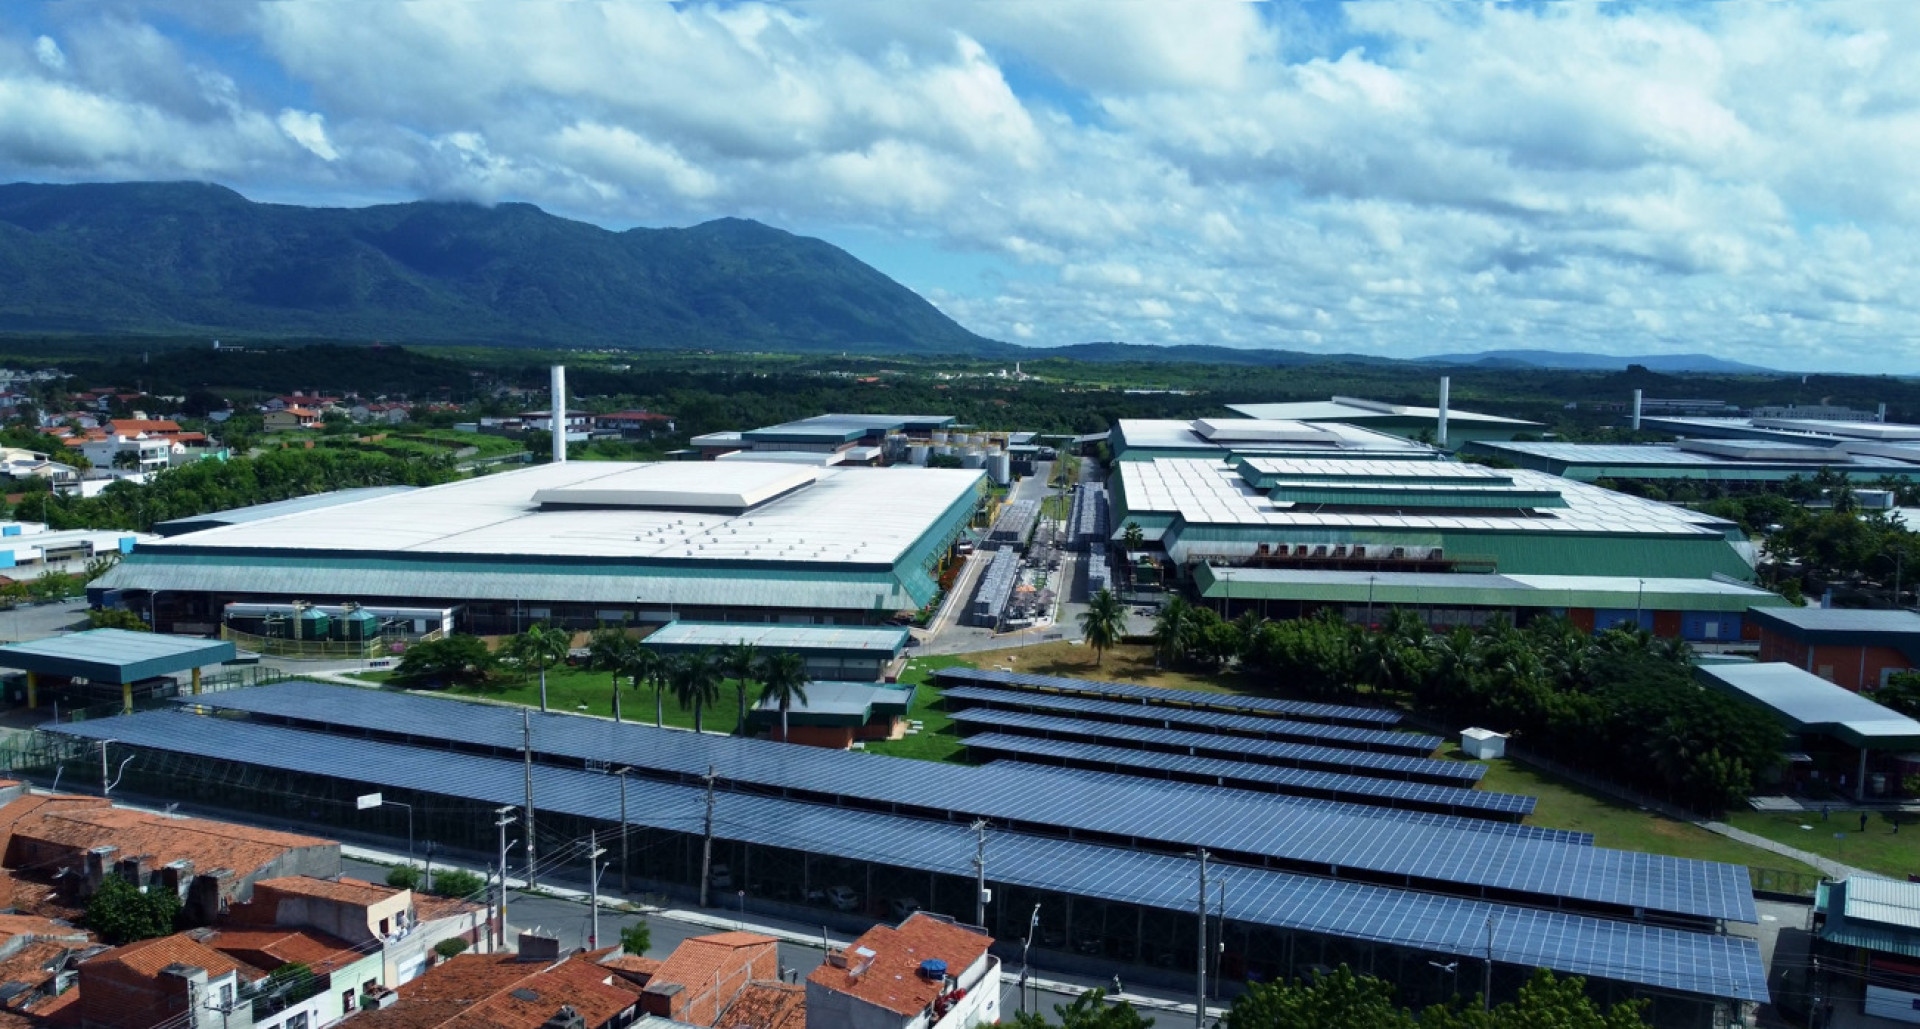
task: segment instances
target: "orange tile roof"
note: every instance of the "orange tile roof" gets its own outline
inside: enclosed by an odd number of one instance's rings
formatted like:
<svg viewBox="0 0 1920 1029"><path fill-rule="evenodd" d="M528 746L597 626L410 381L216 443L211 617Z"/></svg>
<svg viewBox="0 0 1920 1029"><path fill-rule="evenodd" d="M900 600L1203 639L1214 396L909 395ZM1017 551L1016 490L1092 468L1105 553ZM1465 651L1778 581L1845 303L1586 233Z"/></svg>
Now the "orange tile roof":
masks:
<svg viewBox="0 0 1920 1029"><path fill-rule="evenodd" d="M849 970L824 963L808 976L808 981L838 992L845 993L903 1016L912 1016L926 1009L942 993L943 985L919 975L920 963L930 959L945 960L950 975L959 975L981 957L993 942L989 936L923 913L916 913L896 928L876 926L847 948L848 961L854 961L857 947L872 951L875 956L867 970L858 976L849 975Z"/></svg>
<svg viewBox="0 0 1920 1029"><path fill-rule="evenodd" d="M266 888L284 895L306 896L352 904L371 905L387 900L405 891L399 888L341 875L338 879L328 879L311 876L297 875L262 880L256 883L256 889Z"/></svg>
<svg viewBox="0 0 1920 1029"><path fill-rule="evenodd" d="M415 916L418 921L423 923L486 911L486 906L456 898L440 897L428 894L416 894L414 900Z"/></svg>
<svg viewBox="0 0 1920 1029"><path fill-rule="evenodd" d="M652 983L673 983L695 989L704 989L714 980L716 973L737 974L739 964L738 951L777 943L776 938L747 932L732 931L690 938L682 941L668 957L661 962L652 979Z"/></svg>
<svg viewBox="0 0 1920 1029"><path fill-rule="evenodd" d="M334 845L331 840L196 818L177 818L110 807L98 798L29 796L0 807L0 840L8 866L19 867L15 846L23 838L80 853L102 846L117 847L116 859L146 855L154 869L181 860L192 861L197 872L224 867L245 878L291 850Z"/></svg>
<svg viewBox="0 0 1920 1029"><path fill-rule="evenodd" d="M660 960L639 955L622 955L599 962L602 966L636 974L651 976L657 972L662 964Z"/></svg>
<svg viewBox="0 0 1920 1029"><path fill-rule="evenodd" d="M519 962L513 955L466 955L451 958L398 988L399 997L393 1006L355 1016L357 1029L538 1029L563 1005L573 1006L591 1027L601 1026L640 1002L637 988L624 984L612 972L577 957L555 965ZM512 997L515 990L531 991L533 1001Z"/></svg>
<svg viewBox="0 0 1920 1029"><path fill-rule="evenodd" d="M0 914L0 938L8 939L23 935L54 939L71 938L84 940L89 938L88 931L73 925L54 921L48 918L22 914Z"/></svg>
<svg viewBox="0 0 1920 1029"><path fill-rule="evenodd" d="M748 985L726 1009L718 1024L731 1029L804 1029L806 1021L805 1006L805 986L775 982L755 982Z"/></svg>
<svg viewBox="0 0 1920 1029"><path fill-rule="evenodd" d="M366 955L345 941L313 930L267 929L229 929L206 934L201 941L212 948L255 967L270 970L292 963L306 964L316 973L330 973L358 961Z"/></svg>
<svg viewBox="0 0 1920 1029"><path fill-rule="evenodd" d="M173 435L182 432L182 427L174 420L144 419L110 419L109 424L113 433L125 436L133 436L141 434L156 435Z"/></svg>
<svg viewBox="0 0 1920 1029"><path fill-rule="evenodd" d="M205 969L212 978L236 971L241 979L251 981L264 977L264 971L235 959L195 940L185 932L137 942L108 950L82 963L83 972L124 973L140 979L154 979L165 968L177 964Z"/></svg>

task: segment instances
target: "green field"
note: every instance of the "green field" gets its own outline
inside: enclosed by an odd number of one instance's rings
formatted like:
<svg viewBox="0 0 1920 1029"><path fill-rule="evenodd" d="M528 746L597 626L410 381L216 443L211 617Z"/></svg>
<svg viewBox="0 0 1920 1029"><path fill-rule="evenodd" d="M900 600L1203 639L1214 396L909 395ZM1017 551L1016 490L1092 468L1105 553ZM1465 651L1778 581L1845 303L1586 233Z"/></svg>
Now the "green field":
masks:
<svg viewBox="0 0 1920 1029"><path fill-rule="evenodd" d="M924 725L919 733L897 740L869 741L865 748L868 752L932 761L961 762L963 749L958 738L953 732L951 716L937 706L942 698L940 692L930 681L933 672L940 668L970 664L958 656L928 656L910 659L899 680L918 684L915 697L907 716L909 720L920 720Z"/></svg>
<svg viewBox="0 0 1920 1029"><path fill-rule="evenodd" d="M612 717L611 673L560 667L548 673L549 710ZM509 678L480 687L458 686L439 691L454 696L468 696L538 707L540 688L537 676L525 679ZM731 732L736 731L738 703L734 679L723 680L718 701L703 712L703 727L706 731ZM623 720L653 725L656 711L655 692L650 686L635 690L623 680L621 698ZM690 708L682 708L669 691L662 696L662 725L693 728L695 716ZM756 701L757 684L750 684L747 699L749 707Z"/></svg>
<svg viewBox="0 0 1920 1029"><path fill-rule="evenodd" d="M1817 811L1788 813L1743 811L1728 816L1724 821L1737 828L1839 862L1900 879L1920 872L1920 816L1904 813L1897 824L1892 813L1871 812L1866 833L1859 832L1859 811L1835 809L1825 822Z"/></svg>

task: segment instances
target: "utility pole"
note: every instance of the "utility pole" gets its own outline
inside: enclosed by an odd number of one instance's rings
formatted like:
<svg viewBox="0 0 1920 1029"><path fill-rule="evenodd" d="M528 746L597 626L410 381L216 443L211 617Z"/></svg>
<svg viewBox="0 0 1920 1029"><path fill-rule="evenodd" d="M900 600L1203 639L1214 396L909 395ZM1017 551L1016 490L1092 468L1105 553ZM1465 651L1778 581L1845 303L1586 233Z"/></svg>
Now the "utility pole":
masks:
<svg viewBox="0 0 1920 1029"><path fill-rule="evenodd" d="M508 805L497 809L498 848L499 890L497 897L498 901L498 950L505 950L507 927L507 849L506 828L515 822L512 805Z"/></svg>
<svg viewBox="0 0 1920 1029"><path fill-rule="evenodd" d="M1483 1010L1491 1011L1491 993L1493 969L1493 948L1494 916L1490 914L1487 919L1486 957L1483 987Z"/></svg>
<svg viewBox="0 0 1920 1029"><path fill-rule="evenodd" d="M985 853L988 824L986 820L982 819L974 822L971 827L977 834L977 850L973 862L976 873L976 925L986 928L987 887Z"/></svg>
<svg viewBox="0 0 1920 1029"><path fill-rule="evenodd" d="M596 949L598 945L599 925L600 915L598 885L600 873L603 869L598 863L598 858L606 852L597 846L597 831L590 829L589 842L587 857L590 882L590 913L591 917L588 949Z"/></svg>
<svg viewBox="0 0 1920 1029"><path fill-rule="evenodd" d="M630 834L627 822L627 776L633 770L625 765L614 772L620 781L621 870L620 877L620 887L623 897L628 893L629 857L629 844Z"/></svg>
<svg viewBox="0 0 1920 1029"><path fill-rule="evenodd" d="M1199 860L1198 923L1195 1029L1205 1029L1207 1006L1208 928L1208 892L1207 869L1208 852L1203 848L1196 852Z"/></svg>
<svg viewBox="0 0 1920 1029"><path fill-rule="evenodd" d="M100 766L103 797L110 795L110 783L108 761L108 748L113 739L102 739L100 743Z"/></svg>
<svg viewBox="0 0 1920 1029"><path fill-rule="evenodd" d="M536 883L536 859L535 818L531 745L530 712L523 710L523 748L524 770L525 867L525 888L532 889ZM503 889L505 866L503 862Z"/></svg>
<svg viewBox="0 0 1920 1029"><path fill-rule="evenodd" d="M1216 891L1214 943L1212 950L1213 965L1212 970L1213 991L1217 999L1219 992L1219 985L1222 980L1221 969L1224 952L1225 920L1224 915L1224 904L1226 881L1224 877L1216 881Z"/></svg>
<svg viewBox="0 0 1920 1029"><path fill-rule="evenodd" d="M706 785L706 796L699 900L702 908L709 906L709 892L711 876L711 861L713 841L713 826L715 803L714 789L716 777L714 768L710 765L709 770L703 778Z"/></svg>

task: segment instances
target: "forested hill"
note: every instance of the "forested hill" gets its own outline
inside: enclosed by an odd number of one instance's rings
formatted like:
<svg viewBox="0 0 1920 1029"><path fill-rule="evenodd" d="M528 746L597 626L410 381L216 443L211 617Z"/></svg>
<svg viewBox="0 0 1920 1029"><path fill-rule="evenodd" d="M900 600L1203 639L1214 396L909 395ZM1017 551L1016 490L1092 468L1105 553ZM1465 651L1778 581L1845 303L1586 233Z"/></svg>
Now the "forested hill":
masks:
<svg viewBox="0 0 1920 1029"><path fill-rule="evenodd" d="M190 183L0 186L0 330L298 335L328 338L806 351L861 350L907 353L987 352L1003 348L962 328L916 294L833 245L746 220L724 219L686 228L613 231L547 214L532 205L423 202L350 209L258 204L220 186Z"/></svg>

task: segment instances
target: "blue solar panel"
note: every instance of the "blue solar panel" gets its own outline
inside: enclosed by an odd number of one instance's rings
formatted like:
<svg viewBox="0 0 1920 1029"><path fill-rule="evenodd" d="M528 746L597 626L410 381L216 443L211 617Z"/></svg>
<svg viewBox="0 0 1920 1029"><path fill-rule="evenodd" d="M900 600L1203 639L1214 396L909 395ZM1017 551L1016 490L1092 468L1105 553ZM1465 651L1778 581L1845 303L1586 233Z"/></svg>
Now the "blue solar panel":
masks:
<svg viewBox="0 0 1920 1029"><path fill-rule="evenodd" d="M1140 703L1239 713L1281 715L1299 719L1379 728L1399 724L1400 713L1384 708L1330 704L1204 692L987 669L952 667L936 670L937 685L966 684L1029 692L1045 692L1136 701Z"/></svg>
<svg viewBox="0 0 1920 1029"><path fill-rule="evenodd" d="M1333 798L1361 803L1430 810L1485 817L1508 816L1517 819L1534 811L1535 797L1267 765L1252 762L1158 752L999 733L985 733L965 738L969 750L1084 763L1126 774L1153 776L1164 774L1197 777L1223 785Z"/></svg>
<svg viewBox="0 0 1920 1029"><path fill-rule="evenodd" d="M1210 731L1226 735L1274 740L1293 740L1325 745L1421 756L1431 755L1443 742L1437 737L1424 734L1306 722L1268 717L1042 693L1024 693L983 687L957 686L944 689L941 695L948 701L1004 709L1040 711L1090 719Z"/></svg>
<svg viewBox="0 0 1920 1029"><path fill-rule="evenodd" d="M1216 866L1227 883L1225 917L1234 922L1362 940L1469 958L1487 954L1490 919L1492 956L1499 963L1626 982L1709 997L1762 1001L1768 996L1758 945L1746 939L1238 866ZM522 800L522 765L512 761L192 715L174 710L52 726L49 731L84 739L113 739L128 747L184 754L500 805ZM746 794L722 793L715 804L716 837L962 877L970 875L976 837L966 826ZM1183 912L1191 908L1195 864L1180 857L998 830L989 837L989 882ZM533 770L538 809L614 823L619 817L619 789L612 776L543 765ZM679 784L634 780L629 785L629 821L639 827L698 834L704 809L704 791Z"/></svg>
<svg viewBox="0 0 1920 1029"><path fill-rule="evenodd" d="M1202 732L1097 722L1018 711L970 708L952 713L952 720L964 729L987 727L1089 741L1118 741L1149 750L1214 757L1441 784L1469 785L1485 775L1485 767L1467 762L1378 753L1317 745L1227 737Z"/></svg>
<svg viewBox="0 0 1920 1029"><path fill-rule="evenodd" d="M1014 828L1031 827L1185 850L1197 847L1337 874L1389 875L1441 889L1489 889L1687 916L1755 920L1747 872L1736 866L1446 829L1407 822L1391 810L1304 802L1299 799L1108 776L1099 781L1033 768L969 768L624 724L577 716L532 714L536 752L699 775L714 767L730 780L878 801L945 815L983 817ZM310 683L291 683L191 698L238 709L297 711L350 733L413 726L418 737L440 748L457 739L517 749L523 709ZM1356 757L1393 761L1423 760L1345 751ZM1131 727L1104 726L1111 736ZM1289 746L1237 740L1250 746Z"/></svg>

